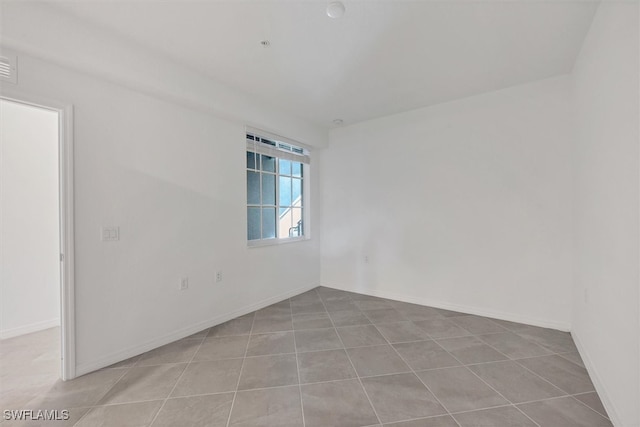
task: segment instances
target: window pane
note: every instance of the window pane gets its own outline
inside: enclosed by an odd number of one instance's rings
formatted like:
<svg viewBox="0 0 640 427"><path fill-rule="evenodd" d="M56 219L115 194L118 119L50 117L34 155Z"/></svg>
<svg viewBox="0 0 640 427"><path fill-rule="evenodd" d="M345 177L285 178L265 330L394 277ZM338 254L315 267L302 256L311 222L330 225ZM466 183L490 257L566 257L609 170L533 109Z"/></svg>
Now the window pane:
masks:
<svg viewBox="0 0 640 427"><path fill-rule="evenodd" d="M257 172L247 171L247 204L260 204L260 174Z"/></svg>
<svg viewBox="0 0 640 427"><path fill-rule="evenodd" d="M283 175L291 175L291 164L292 162L288 160L280 159L279 162L280 167L279 168L279 173Z"/></svg>
<svg viewBox="0 0 640 427"><path fill-rule="evenodd" d="M267 174L262 173L262 205L275 205L275 175Z"/></svg>
<svg viewBox="0 0 640 427"><path fill-rule="evenodd" d="M260 208L248 207L247 212L248 222L247 220L248 228L248 240L253 240L260 239L260 225L261 221L260 216Z"/></svg>
<svg viewBox="0 0 640 427"><path fill-rule="evenodd" d="M292 200L292 204L296 206L301 206L302 204L301 195L302 197L302 180L300 179L293 178L292 181L292 192L291 196Z"/></svg>
<svg viewBox="0 0 640 427"><path fill-rule="evenodd" d="M303 235L303 221L302 212L303 212L301 208L292 208L291 211L292 227L289 233L289 237L297 237Z"/></svg>
<svg viewBox="0 0 640 427"><path fill-rule="evenodd" d="M275 238L276 234L276 223L275 208L262 208L262 238L264 239L271 238Z"/></svg>
<svg viewBox="0 0 640 427"><path fill-rule="evenodd" d="M250 169L255 169L255 153L247 151L246 155L247 161L247 168Z"/></svg>
<svg viewBox="0 0 640 427"><path fill-rule="evenodd" d="M291 211L289 207L282 208L282 206L279 210L279 221L278 238L289 238L289 231L292 225L291 218Z"/></svg>
<svg viewBox="0 0 640 427"><path fill-rule="evenodd" d="M302 163L297 162L293 162L292 165L292 175L295 177L302 177Z"/></svg>
<svg viewBox="0 0 640 427"><path fill-rule="evenodd" d="M280 176L279 179L279 202L280 206L286 207L290 206L292 201L291 194L291 181L292 179L288 177L284 177Z"/></svg>
<svg viewBox="0 0 640 427"><path fill-rule="evenodd" d="M274 157L266 156L267 155L262 155L262 170L265 171L271 172L275 172L275 165L276 161Z"/></svg>

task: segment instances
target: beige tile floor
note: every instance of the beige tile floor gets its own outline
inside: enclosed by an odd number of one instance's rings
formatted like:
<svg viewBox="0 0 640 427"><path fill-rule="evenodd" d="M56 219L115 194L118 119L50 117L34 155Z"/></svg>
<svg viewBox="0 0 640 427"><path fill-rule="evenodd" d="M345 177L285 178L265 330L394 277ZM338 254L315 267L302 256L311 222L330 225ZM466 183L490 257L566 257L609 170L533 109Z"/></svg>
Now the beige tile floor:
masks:
<svg viewBox="0 0 640 427"><path fill-rule="evenodd" d="M321 287L69 382L59 381L58 331L54 329L4 341L0 347L1 409L70 409L71 420L49 423L56 426L248 426L392 426L396 427L539 426L543 427L612 426L568 333L339 291ZM0 427L44 424L2 421Z"/></svg>

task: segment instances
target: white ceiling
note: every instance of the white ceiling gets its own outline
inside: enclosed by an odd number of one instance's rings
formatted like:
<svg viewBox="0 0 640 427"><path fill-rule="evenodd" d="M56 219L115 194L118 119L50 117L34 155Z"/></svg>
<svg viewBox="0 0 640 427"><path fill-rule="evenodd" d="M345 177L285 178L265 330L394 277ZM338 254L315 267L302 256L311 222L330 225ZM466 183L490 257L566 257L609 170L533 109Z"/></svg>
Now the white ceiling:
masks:
<svg viewBox="0 0 640 427"><path fill-rule="evenodd" d="M85 21L117 33L136 44L239 90L253 95L323 126L331 127L333 119L340 118L347 124L417 108L570 72L598 3L583 1L344 1L346 12L343 18L334 20L327 17L325 11L328 1L136 1L91 1L57 2L56 7ZM260 40L271 41L271 48L261 47Z"/></svg>

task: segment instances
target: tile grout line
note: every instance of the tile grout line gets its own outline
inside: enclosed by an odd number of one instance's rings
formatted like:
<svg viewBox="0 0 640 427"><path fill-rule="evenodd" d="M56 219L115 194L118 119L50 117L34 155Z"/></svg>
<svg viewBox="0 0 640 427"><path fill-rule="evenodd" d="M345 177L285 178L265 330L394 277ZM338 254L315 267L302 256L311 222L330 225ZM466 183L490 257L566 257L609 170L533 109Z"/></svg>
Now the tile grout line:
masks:
<svg viewBox="0 0 640 427"><path fill-rule="evenodd" d="M341 337L339 334L331 316L328 316L333 326L333 330L338 337L343 346L343 350L347 357L355 375L375 415L379 425L383 424L370 398L354 365ZM322 306L326 309L324 302L321 297Z"/></svg>
<svg viewBox="0 0 640 427"><path fill-rule="evenodd" d="M427 333L431 340L437 343L441 348L442 346L436 341L439 339L448 339L466 337L470 337L479 339L483 343L490 347L496 351L507 358L503 361L515 361L527 359L532 358L542 357L554 355L562 356L563 353L568 353L570 352L557 353L559 352L554 352L546 347L545 347L522 336L516 332L494 322L496 325L503 329L503 331L493 333L489 332L482 334L476 334L459 325L456 322L450 321L455 325L469 332L469 335L464 335L451 337L447 337L435 338ZM508 356L487 342L483 340L479 335L486 335L503 334L506 333L512 333L516 335L522 339L535 345L551 353L547 354L522 358L514 359ZM507 401L510 405L503 405L486 408L475 409L472 411L466 411L468 412L472 412L476 410L482 410L505 406L510 406L516 409L533 422L537 425L539 425L513 403L496 390L490 385L471 370L467 368L470 371L484 383ZM352 300L360 313L361 313L370 321L370 325L372 325L380 332L377 326L366 313L368 311L362 309L358 306L357 301ZM493 361L478 363L464 364L444 348L442 349L453 357L459 362L461 367L465 367L484 364L494 363L497 361ZM563 397L574 397L568 393L561 396L556 396L552 398L542 399L518 403L518 405L527 403L536 402L560 398ZM407 316L406 320L395 321L391 322L383 322L386 324L398 323L405 322L414 323L416 322ZM539 377L545 381L549 383L554 387L564 392L563 390L538 375L534 372L531 372L535 375ZM438 314L438 315L432 317L444 320L449 320L449 318ZM336 327L330 314L327 309L328 316L337 332L338 327ZM586 406L593 411L600 415L602 415L579 400L574 398L578 402ZM392 305L387 309L392 309L398 312L402 315L401 310L399 310ZM343 328L363 326L368 326L366 325L347 325ZM395 347L381 334L385 339L390 346L395 350ZM374 346L359 346L355 347L348 347L351 348L355 348L372 347ZM406 341L409 343L414 342L427 341L429 340L418 340L414 341ZM525 367L519 363L517 364L530 371L527 367ZM383 376L390 374L385 374L383 375L370 376L373 377ZM312 329L330 329L328 328L309 328ZM407 364L414 374L416 372ZM577 364L571 360L565 359L572 363ZM430 370L441 369L439 368L428 369ZM320 297L322 301L324 307L324 300ZM404 358L398 354L401 358L404 362ZM344 349L347 349L343 342ZM594 391L583 392L585 393L589 393ZM460 316L450 316L453 317L462 317ZM360 376L356 373L359 380ZM489 317L487 320L492 321ZM342 342L342 340L339 334L338 335ZM350 359L350 362L355 369ZM324 381L327 382L334 382L332 381ZM445 410L447 409L442 405ZM348 309L343 311L349 311ZM398 343L404 343L403 341ZM427 386L427 389L431 390ZM326 305L325 308L326 311ZM347 354L348 357L348 351ZM435 396L436 395L432 393Z"/></svg>
<svg viewBox="0 0 640 427"><path fill-rule="evenodd" d="M551 353L542 355L513 358L508 356L490 344L483 341L483 343L504 355L507 359L482 362L465 363L463 366L474 366L499 362L527 360L536 358L552 356L556 355L561 357L561 354L555 353ZM389 341L390 345L403 344L409 344L430 341L435 341L449 340L463 338L475 338L482 339L478 336L469 335L443 338L430 338L406 341ZM294 330L287 330L267 332L261 332L250 336L269 335L272 334L327 330L332 329L332 326L327 328L313 328ZM107 367L101 369L118 370L127 371L132 368L152 366L175 365L188 363L190 362L167 362L144 365L133 365L129 367L125 367L111 368ZM291 352L251 355L245 357L249 359L269 356L286 355L296 354L296 350ZM238 335L227 335L212 337L207 337L213 339L249 336L248 334L240 334ZM214 359L202 360L205 361L230 360L244 359L240 356L238 357L225 357ZM370 322L369 324L346 326L337 326L336 329L355 328L365 326L374 326ZM374 344L344 347L352 349L357 348L363 348L379 346L385 344ZM322 350L297 351L298 354L314 353L314 352L330 350L329 348ZM585 391L575 394L581 394L594 392L595 390ZM428 368L420 371L439 369L441 368ZM577 366L582 367L569 360L564 359ZM382 325L387 325L391 323L383 323ZM411 322L400 322L402 323L413 323Z"/></svg>
<svg viewBox="0 0 640 427"><path fill-rule="evenodd" d="M539 424L532 419L512 402L499 392L470 369L469 370L468 366L473 366L474 364L465 365L454 355L446 350L434 337L427 332L427 334L431 339L433 341L444 351L452 356L457 362L462 365L459 366L464 367L494 391L508 402L511 404L509 405L503 405L506 406L512 406L539 427ZM452 321L455 325L469 332L471 337L478 339L483 343L492 348L500 354L506 357L508 361L516 361L500 351L499 350L483 340L477 336L481 334L475 334L471 331L456 323ZM409 367L413 372L413 368L410 366L393 346L379 330L376 324L372 322L378 331L388 343L396 352L401 358ZM511 332L511 331L496 323L492 322L505 330L505 332L495 332L495 334L502 333ZM439 401L435 395L423 381L424 386L433 394L435 398ZM563 390L546 380L546 381L556 388L566 393L565 390ZM446 338L441 338L439 339L459 338L461 337L448 337ZM487 408L474 409L479 410L489 409L495 407L491 407ZM487 362L476 364L475 365L490 363L495 363L493 362ZM419 376L418 377L414 370L414 373L422 383L422 381ZM519 365L528 370L526 367L518 363ZM527 340L525 341L531 342L522 336L521 338ZM443 404L442 406L449 412L447 408ZM543 355L541 356L534 356L537 357L543 357L548 355ZM569 394L560 397L571 396ZM541 346L539 347L547 349ZM412 323L414 322L409 319ZM487 319L490 321L492 319ZM538 375L533 372L533 374ZM534 343L535 344L539 346L538 344ZM580 401L577 398L576 400ZM419 325L415 325L419 327ZM484 335L488 335L488 333ZM541 377L543 380L545 379ZM598 412L594 410L594 412ZM451 415L451 413L448 414ZM365 315L366 317L366 312ZM436 369L438 368L433 368ZM471 412L473 411L468 411Z"/></svg>
<svg viewBox="0 0 640 427"><path fill-rule="evenodd" d="M404 316L404 315L394 308L391 308L383 310L392 310L401 315L405 320L396 321L392 322L377 322L380 323L399 323L409 321L409 319ZM371 324L375 325L375 323L372 319L367 313L367 311L376 311L374 310L361 310L361 311L364 315L371 323Z"/></svg>
<svg viewBox="0 0 640 427"><path fill-rule="evenodd" d="M610 418L608 416L608 415L600 413L600 412L578 399L577 398L576 396L593 393L595 393L597 397L597 392L593 391L590 392L587 392L579 393L571 395L573 398L582 404L586 406L590 409L603 416L608 420L610 420ZM599 395L598 398L599 400Z"/></svg>
<svg viewBox="0 0 640 427"><path fill-rule="evenodd" d="M579 364L572 360L568 359L565 355L566 355L572 352L565 352L561 353L552 353L570 362L584 369L586 369L587 368L583 365Z"/></svg>
<svg viewBox="0 0 640 427"><path fill-rule="evenodd" d="M522 336L515 331L509 329L501 325L497 325L506 330L500 332L496 332L491 334L498 334L511 333L526 341L535 345L551 353L540 355L513 359L508 356L489 343L482 339L481 335L488 335L492 333L478 334L474 334L457 337L448 337L434 338L427 333L429 340L435 341L438 346L443 347L437 340L444 340L454 338L469 337L478 339L489 347L508 358L504 362L509 361L513 361L526 370L563 392L565 391L540 375L539 375L517 361L551 356L556 355L574 365L581 366L577 363L562 356L571 353L570 351L556 352L542 345L532 341L527 338ZM287 331L275 331L263 332L254 334L253 331L256 318L256 311L253 312L252 324L246 346L240 373L238 379L234 396L230 410L227 425L230 423L231 414L237 393L245 358L261 356L247 356L248 349L251 336L282 332L293 332L294 344L295 351L299 390L300 394L301 404L302 405L301 387L302 383L300 376L298 354L310 353L324 351L328 349L320 350L316 350L309 352L298 352L296 347L295 334L295 329L292 325L292 329ZM594 389L588 391L572 394L567 394L560 396L555 396L551 398L534 400L515 404L506 399L511 404L477 409L468 411L450 412L443 406L449 415L460 413L470 412L495 408L513 406L525 416L530 419L521 409L515 406L530 403L557 399L561 398L572 397L574 401L594 412L598 415L608 420L610 419L574 396L591 393L596 393ZM369 378L367 377L362 377L358 374L348 353L341 336L337 333L338 329L333 320L330 313L326 308L325 302L316 289L316 295L320 296L320 301L325 310L324 312L297 313L300 314L321 314L326 315L334 328L318 328L300 329L304 330L333 329L337 334L343 346L343 348L356 375L377 417L377 413L360 378ZM186 370L191 364L200 348L206 339L206 336L200 339L201 340L196 351L189 362L187 362L185 368L176 382L168 396L164 399L162 404L151 422L153 424L166 403L171 398L171 394L184 374ZM139 367L144 355L138 356L131 366L112 369L122 369L123 373L116 381L98 400L105 396L135 367ZM158 401L162 399L148 399L150 400L127 402L119 402L111 404L84 406L88 411L79 418L75 425L85 418L94 408L144 402ZM475 375L488 386L497 393L504 398L505 397L467 367L477 365L501 362L502 361L493 361L478 363L466 364L462 364L458 358L443 348L446 353L451 355L456 360L461 363L460 367L465 367ZM416 323L408 316L406 320L402 320L389 322L383 322L383 324L406 323ZM356 305L356 310L370 320L365 310L360 309L353 299L350 300ZM381 334L385 340L398 354L401 359L406 362L402 356L395 349L389 340L385 336ZM291 299L288 298L292 323L294 317L292 307ZM426 340L404 341L398 342L393 344L411 343L414 342L429 341L425 339ZM348 328L366 326L368 325L346 325L341 328ZM448 318L440 315L433 317L438 319L448 320ZM322 381L310 384L329 382L344 381L340 380ZM393 306L389 307L403 315L405 314ZM379 333L378 324L371 322L370 325L374 326ZM228 392L222 393L206 393L198 395L224 394ZM161 363L156 365L142 365L145 366L157 366L166 365ZM371 346L358 346L356 347L348 347L351 348L373 347ZM197 340L197 338L191 338L187 337L183 339ZM451 321L457 326L465 330L465 328ZM417 372L407 364L414 374ZM423 371L442 369L440 368L434 368ZM304 411L302 408L303 423L304 425ZM174 364L182 364L185 362L175 362ZM390 374L376 375L379 376L392 375ZM355 311L346 309L341 311ZM274 388L272 387L265 387L263 389ZM238 358L226 358L229 359L240 359ZM191 395L180 397L191 397ZM264 356L274 356L270 354ZM427 389L431 390L423 383ZM290 353L280 353L283 354L292 354ZM434 397L438 400L434 393ZM421 417L424 418L431 418L429 417ZM416 325L421 329L420 326Z"/></svg>
<svg viewBox="0 0 640 427"><path fill-rule="evenodd" d="M564 396L557 396L560 397L570 397L577 402L581 404L597 414L601 416L610 421L608 417L601 414L597 411L578 399L574 397L575 394L572 394L568 391L555 384L530 369L517 361L521 360L530 359L532 358L526 358L524 359L512 360L520 366L554 387L563 392L566 393ZM576 394L584 394L589 393L596 392L594 388L593 390L577 393ZM561 357L558 353L548 355L538 356L536 357L546 357L556 355ZM571 363L574 363L564 358L562 359L566 360Z"/></svg>
<svg viewBox="0 0 640 427"><path fill-rule="evenodd" d="M89 406L87 411L82 415L74 425L78 425L94 408L98 408L97 403L109 393L122 379L137 363L141 357L133 364L129 367L125 368L121 376L116 380L112 386L107 389L105 393L101 395L93 405Z"/></svg>
<svg viewBox="0 0 640 427"><path fill-rule="evenodd" d="M561 355L570 353L575 350L563 351L556 351L557 347L552 348L552 347L539 342L534 339L523 336L521 332L515 331L511 331L516 335L522 339L529 342L534 344L543 349L550 352L549 354L545 355L540 355L539 357L545 356L556 355L565 358ZM570 362L582 367L586 369L585 367L578 364L573 361L566 359ZM574 345L575 349L575 343L572 336L570 336L571 341ZM547 328L540 328L543 329L549 329Z"/></svg>
<svg viewBox="0 0 640 427"><path fill-rule="evenodd" d="M602 414L598 411L575 397L575 395L570 395L569 397L573 398L575 401L581 404L592 411L601 416L605 418L606 420L611 421L608 416Z"/></svg>
<svg viewBox="0 0 640 427"><path fill-rule="evenodd" d="M565 394L566 395L556 396L549 398L542 399L529 401L518 403L515 405L517 409L524 413L521 409L516 406L519 405L523 405L533 403L543 402L548 401L561 399L566 398L572 398L577 401L577 402L582 404L592 411L606 419L607 421L611 422L609 418L605 416L604 416L597 411L575 398L575 395Z"/></svg>
<svg viewBox="0 0 640 427"><path fill-rule="evenodd" d="M464 367L479 379L500 396L508 402L509 402L511 406L521 413L528 419L532 421L536 426L541 427L538 423L530 417L519 408L509 399L497 390L481 377L467 366ZM496 351L503 356L507 357L507 360L510 360L509 356L508 356L480 338L474 335L474 338L479 339L483 343ZM461 361L451 353L447 352L456 360L461 363ZM436 341L436 342L444 351L448 351L443 347ZM486 363L491 363L490 361Z"/></svg>
<svg viewBox="0 0 640 427"><path fill-rule="evenodd" d="M555 384L554 384L549 380L543 377L519 362L518 360L512 360L520 366L531 373L554 387L559 390L567 394L567 395L571 395L571 392L570 392L559 386ZM590 390L586 392L596 391L594 390ZM546 356L542 356L540 357L544 357Z"/></svg>
<svg viewBox="0 0 640 427"><path fill-rule="evenodd" d="M207 393L191 395L183 396L170 397L166 398L148 399L135 400L131 401L113 403L109 404L92 407L91 408L99 409L100 408L104 408L123 405L144 403L164 401L165 400L177 399L194 397L203 396L224 394L230 392L222 392L220 393Z"/></svg>
<svg viewBox="0 0 640 427"><path fill-rule="evenodd" d="M532 419L519 408L512 402L500 393L487 383L452 354L445 349L438 343L436 338L435 338L427 332L427 334L430 338L430 340L436 343L444 351L449 354L459 363L460 363L460 367L464 367L484 383L495 392L509 403L509 405L501 405L492 407L484 408L479 408L467 412L472 412L478 410L482 410L489 409L497 407L509 406L513 407L521 413L539 427L539 424ZM430 392L434 397L454 420L458 424L457 420L453 417L451 412L442 403L426 384L422 380L416 373L415 371L406 361L384 335L380 331L377 326L366 313L366 310L361 310L367 319L371 320L371 323L387 342L387 343L398 355L403 361L411 370L413 373ZM452 321L453 324L469 332L470 335L452 337L440 338L441 339L468 337L478 338L477 335L463 327ZM499 353L506 357L507 357L507 361L512 359L489 344L481 340L481 341L495 350ZM497 325L505 330L502 332L495 332L498 333L505 333L510 331L500 325ZM407 321L414 323L414 321L408 318ZM394 307L390 307L399 312L401 312ZM400 323L398 322L385 322L388 323ZM494 363L492 362L483 362L486 363ZM415 325L421 329L419 325ZM440 368L435 368L432 370L439 369ZM412 341L415 342L421 342L419 341ZM446 317L444 320L448 320ZM424 341L429 341L427 340L421 340ZM470 366L474 364L470 364Z"/></svg>
<svg viewBox="0 0 640 427"><path fill-rule="evenodd" d="M167 401L172 394L175 389L189 367L193 361L193 360L204 342L206 334L202 339L198 346L198 347L183 370L165 399L164 399L162 404L149 424L151 427L155 422L160 413L164 407ZM136 364L143 358L141 357Z"/></svg>
<svg viewBox="0 0 640 427"><path fill-rule="evenodd" d="M503 333L509 332L509 330L503 326L493 321L493 319L484 316L470 315L466 315L468 316L483 319L500 328L500 331L496 332L475 333L473 332L469 329L459 324L453 320L452 321L454 324L470 332L475 336L483 334L486 335L498 334ZM452 316L451 319L455 319L457 317L467 317L465 316Z"/></svg>
<svg viewBox="0 0 640 427"><path fill-rule="evenodd" d="M137 403L144 403L165 400L161 398L157 399L149 399L121 402L97 406L83 406L71 408L72 409L82 409L99 408ZM206 396L230 394L233 391L224 391L222 392L200 393L182 396L170 397L167 400ZM566 394L547 398L520 402L513 405L520 405L577 396L573 395ZM242 390L243 391L257 391L273 389L288 388L295 386L290 384L270 387L264 387ZM304 385L310 385L340 382L356 379L354 378L339 379L313 382L301 384ZM389 374L384 374L362 377L363 379L376 378L392 375L403 374L412 374L411 370ZM469 410L452 412L452 414L471 412L478 410L490 409L498 407L511 406L512 404L507 404ZM451 367L432 369L433 370L457 368L461 366L451 366ZM419 372L427 372L431 370L420 370ZM438 415L419 418L430 418ZM335 350L326 350L330 352ZM337 350L345 350L343 349L334 349Z"/></svg>
<svg viewBox="0 0 640 427"><path fill-rule="evenodd" d="M509 402L511 405L513 407L528 419L532 421L536 426L540 427L540 425L528 415L518 407L515 403L508 399L501 393L500 393L486 381L477 374L472 370L467 367L467 369L493 390ZM508 361L513 360L509 356L505 354L498 349L493 346L489 343L483 340L479 337L475 337L483 343L496 351L506 357ZM452 354L451 354L454 358L456 357ZM486 363L491 363L490 361Z"/></svg>
<svg viewBox="0 0 640 427"><path fill-rule="evenodd" d="M230 407L227 421L226 426L229 427L233 409L237 395L239 385L242 375L244 364L251 339L256 318L256 313L254 310L252 319L252 323L246 345L244 355L242 359L241 366L233 397L231 407Z"/></svg>
<svg viewBox="0 0 640 427"><path fill-rule="evenodd" d="M470 372L507 402L518 411L522 413L525 417L532 421L536 426L540 427L540 425L517 407L513 402L497 390L486 381L473 371L466 366L462 365L466 370ZM451 355L454 359L460 363L462 363L456 356L449 352L436 341L436 344L446 352ZM506 357L508 357L496 349L494 348L498 352ZM475 410L489 409L487 408L480 408Z"/></svg>
<svg viewBox="0 0 640 427"><path fill-rule="evenodd" d="M112 387L115 387L118 382L134 367L138 367L140 362L142 359L142 357L139 357L132 365L123 369L123 374L116 382ZM115 403L114 405L133 403L131 402L121 402L119 403ZM201 346L204 341L204 338L202 338L200 344ZM189 366L190 362L189 362L185 364L187 365L187 368ZM164 402L170 398L171 397L167 397ZM101 405L104 406L112 406L110 405ZM89 407L88 411L92 408L93 407ZM110 389L106 392L108 393L108 391L112 389ZM94 405L93 408L97 406ZM154 366L152 365L147 365L150 366ZM193 362L193 357L192 360ZM156 399L159 400L161 399Z"/></svg>
<svg viewBox="0 0 640 427"><path fill-rule="evenodd" d="M509 361L515 362L520 366L534 375L553 386L555 388L565 393L565 395L548 398L553 399L561 397L572 397L577 401L593 411L609 420L609 418L577 399L569 392L554 384L550 381L523 365L518 361L552 356L556 355L569 362L577 366L581 366L574 362L563 357L562 354L554 352L548 348L521 336L516 332L509 330L509 332L515 334L520 338L541 348L551 352L547 354L525 357L514 359L503 353L487 341L483 340L481 336L475 336L488 346L509 359L502 361L485 362L484 364L489 363L495 363ZM536 424L536 422L532 419L517 406L522 404L548 400L548 399L541 399L532 401L513 404L515 408ZM474 366L483 364L482 362L477 364L471 364L465 366ZM579 394L595 392L595 390L591 390Z"/></svg>
<svg viewBox="0 0 640 427"><path fill-rule="evenodd" d="M485 364L512 361L523 368L551 385L565 394L560 396L555 396L551 398L534 400L526 402L514 403L513 406L535 423L538 424L532 419L517 406L518 405L554 399L564 397L573 397L577 401L598 414L602 416L599 412L577 399L569 392L554 384L550 381L530 369L518 361L553 356L558 356L567 361L579 367L580 365L562 356L563 354L567 354L571 352L556 352L545 346L520 335L517 331L508 329L507 332L515 335L521 339L542 349L550 353L541 355L516 358L510 357L488 342L482 339L482 335L490 335L488 334L482 334L474 335L476 338L481 340L482 342L507 358L507 360L480 363L464 365L465 366L475 366ZM596 390L591 390L586 392L578 393L576 394L590 393ZM610 419L606 416L603 416L608 420ZM500 326L506 329L503 325L498 325Z"/></svg>
<svg viewBox="0 0 640 427"><path fill-rule="evenodd" d="M557 353L553 352L549 349L538 344L532 341L514 333L515 335L531 344L533 344L539 347L544 350L551 351L547 354L542 354L533 356L519 357L511 357L507 355L491 344L483 339L482 338L483 335L490 335L488 334L483 334L475 336L476 338L480 339L483 343L492 348L498 352L504 355L508 359L502 361L511 361L518 362L518 361L551 356L558 356L562 357L562 355L567 353ZM471 363L466 366L472 366L479 365L487 363L494 363L500 361L488 361L490 362ZM584 369L584 367L574 362L563 357L563 359L575 365ZM583 392L588 393L593 391Z"/></svg>
<svg viewBox="0 0 640 427"><path fill-rule="evenodd" d="M497 409L502 408L513 408L517 410L517 409L513 403L509 402L508 404L498 405L485 408L476 409L452 412L452 416L470 413L481 411ZM536 426L539 426L535 421L531 420ZM530 419L529 417L526 418Z"/></svg>
<svg viewBox="0 0 640 427"><path fill-rule="evenodd" d="M460 427L460 425L456 419L452 416L449 410L440 400L436 395L428 386L417 374L413 368L402 356L397 350L381 332L375 324L373 324L376 330L385 340L388 346L392 348L393 350L403 362L411 371L411 372L423 385L436 400L441 407L445 410L447 415ZM394 374L387 374L390 375L396 375ZM428 333L426 334L431 337Z"/></svg>
<svg viewBox="0 0 640 427"><path fill-rule="evenodd" d="M436 395L424 381L418 376L416 372L413 368L404 358L390 342L381 332L378 328L377 324L365 313L363 313L371 322L376 330L393 350L403 362L409 368L411 373L416 377L436 400L446 412L454 421L459 426L458 421L454 418L449 410L440 400ZM434 338L427 332L425 331L426 335L430 337L430 341L436 342ZM394 307L391 308L404 316L401 312ZM407 318L407 321L413 323L415 322ZM389 375L397 375L395 374L385 374L380 376ZM443 316L439 316L446 320L448 320ZM422 330L417 324L416 326ZM427 339L422 341L428 341ZM421 342L419 341L413 341L416 342ZM445 352L447 351L443 349Z"/></svg>
<svg viewBox="0 0 640 427"><path fill-rule="evenodd" d="M302 396L301 385L301 379L297 349L295 333L295 328L293 325L293 309L291 316L293 332L292 331L293 339L294 349L296 361L296 367L298 382L298 388L300 401L300 405L302 418L303 427L306 427L304 412L304 405ZM289 299L290 307L291 305L291 299Z"/></svg>
<svg viewBox="0 0 640 427"><path fill-rule="evenodd" d="M516 360L548 356L556 354L547 348L536 343L519 335L514 332L508 331L505 333L511 333L515 335L519 338L525 341L529 344L531 344L545 351L550 351L546 354L542 354L531 356L527 356L518 358L514 358L509 356L502 352L493 345L484 339L483 338L484 335L496 335L494 334L478 334L476 337L484 343L504 355L510 360Z"/></svg>

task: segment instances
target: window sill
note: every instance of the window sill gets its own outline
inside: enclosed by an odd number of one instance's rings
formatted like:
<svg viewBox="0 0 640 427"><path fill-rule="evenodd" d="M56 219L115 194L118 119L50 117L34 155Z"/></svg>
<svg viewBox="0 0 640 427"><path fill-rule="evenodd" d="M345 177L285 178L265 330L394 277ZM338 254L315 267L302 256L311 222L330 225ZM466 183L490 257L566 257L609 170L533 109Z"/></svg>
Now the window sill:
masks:
<svg viewBox="0 0 640 427"><path fill-rule="evenodd" d="M269 246L276 246L293 243L306 241L310 240L310 237L303 236L305 237L278 239L256 240L247 242L247 248L255 248Z"/></svg>

